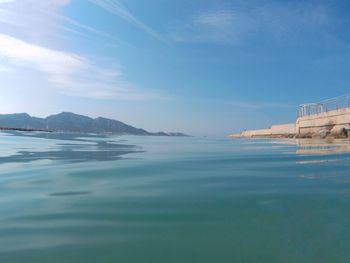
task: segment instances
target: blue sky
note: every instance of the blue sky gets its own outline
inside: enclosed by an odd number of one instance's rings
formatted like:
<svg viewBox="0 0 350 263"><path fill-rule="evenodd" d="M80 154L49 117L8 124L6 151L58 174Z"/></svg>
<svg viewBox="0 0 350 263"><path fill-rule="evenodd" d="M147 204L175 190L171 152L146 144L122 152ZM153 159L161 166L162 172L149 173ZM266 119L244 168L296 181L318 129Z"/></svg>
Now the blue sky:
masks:
<svg viewBox="0 0 350 263"><path fill-rule="evenodd" d="M94 117L101 116L113 118L153 131L181 131L195 135L219 136L244 129L263 128L275 123L291 122L295 120L297 107L300 103L317 101L347 93L350 88L350 1L345 1L195 0L19 0L0 0L0 113L27 112L38 117L69 110Z"/></svg>

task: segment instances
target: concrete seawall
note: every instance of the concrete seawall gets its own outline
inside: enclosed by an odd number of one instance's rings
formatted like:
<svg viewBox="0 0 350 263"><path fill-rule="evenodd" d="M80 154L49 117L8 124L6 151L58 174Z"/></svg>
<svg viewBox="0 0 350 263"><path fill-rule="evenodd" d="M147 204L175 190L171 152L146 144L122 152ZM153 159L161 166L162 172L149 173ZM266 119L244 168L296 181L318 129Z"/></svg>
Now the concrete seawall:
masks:
<svg viewBox="0 0 350 263"><path fill-rule="evenodd" d="M281 125L274 125L270 128L269 129L251 130L244 131L242 132L238 135L229 135L232 137L245 137L249 138L258 137L292 137L296 135L296 128L295 124L283 124Z"/></svg>
<svg viewBox="0 0 350 263"><path fill-rule="evenodd" d="M298 134L305 134L318 132L321 130L330 130L337 126L345 126L350 124L350 107L345 108L317 114L301 117L296 120L296 128Z"/></svg>
<svg viewBox="0 0 350 263"><path fill-rule="evenodd" d="M317 137L317 138L330 136L337 137L347 137L348 131L350 136L350 107L340 109L304 116L297 119L295 123L279 125L274 125L268 129L252 130L244 131L239 134L234 134L228 136L232 137L242 137L246 138L263 137L310 137Z"/></svg>

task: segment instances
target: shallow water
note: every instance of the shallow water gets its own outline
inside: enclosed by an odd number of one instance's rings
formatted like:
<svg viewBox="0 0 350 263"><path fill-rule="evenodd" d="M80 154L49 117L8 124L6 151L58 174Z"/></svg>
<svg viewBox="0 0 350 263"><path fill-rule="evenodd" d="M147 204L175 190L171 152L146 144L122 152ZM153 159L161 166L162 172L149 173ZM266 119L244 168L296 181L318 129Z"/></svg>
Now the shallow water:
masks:
<svg viewBox="0 0 350 263"><path fill-rule="evenodd" d="M123 136L99 137L92 135L24 133L0 133L0 262L175 262L348 262L350 258L350 158L345 142L316 142L281 140L238 140L207 138L180 138Z"/></svg>

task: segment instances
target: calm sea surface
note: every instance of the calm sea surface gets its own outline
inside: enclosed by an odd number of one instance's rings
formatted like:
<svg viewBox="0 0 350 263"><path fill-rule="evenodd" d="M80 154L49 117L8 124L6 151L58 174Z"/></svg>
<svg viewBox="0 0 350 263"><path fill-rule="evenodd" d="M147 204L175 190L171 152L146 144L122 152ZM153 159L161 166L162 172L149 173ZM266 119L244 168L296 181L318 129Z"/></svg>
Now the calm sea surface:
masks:
<svg viewBox="0 0 350 263"><path fill-rule="evenodd" d="M100 137L89 135L22 133L0 133L0 263L32 262L83 263L94 262L166 263L245 262L269 263L302 262L350 262L350 161L349 146L342 142L327 144L315 142L278 140L234 140L230 139L146 137L126 136Z"/></svg>

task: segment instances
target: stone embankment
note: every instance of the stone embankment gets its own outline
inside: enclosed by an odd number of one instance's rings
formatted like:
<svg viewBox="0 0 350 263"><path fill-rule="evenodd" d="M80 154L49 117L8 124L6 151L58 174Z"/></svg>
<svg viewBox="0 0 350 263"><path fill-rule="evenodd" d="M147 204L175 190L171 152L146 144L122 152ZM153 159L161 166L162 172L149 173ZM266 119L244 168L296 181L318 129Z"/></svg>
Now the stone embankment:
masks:
<svg viewBox="0 0 350 263"><path fill-rule="evenodd" d="M297 119L296 122L291 124L275 125L268 129L254 130L243 131L239 134L235 134L229 135L229 137L236 138L300 138L345 138L350 137L350 107L341 109L304 116Z"/></svg>

